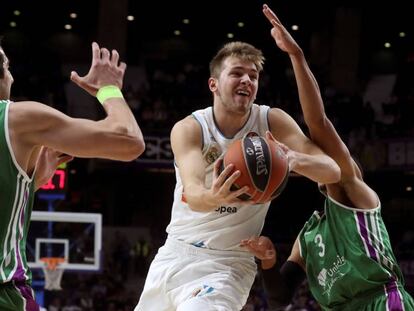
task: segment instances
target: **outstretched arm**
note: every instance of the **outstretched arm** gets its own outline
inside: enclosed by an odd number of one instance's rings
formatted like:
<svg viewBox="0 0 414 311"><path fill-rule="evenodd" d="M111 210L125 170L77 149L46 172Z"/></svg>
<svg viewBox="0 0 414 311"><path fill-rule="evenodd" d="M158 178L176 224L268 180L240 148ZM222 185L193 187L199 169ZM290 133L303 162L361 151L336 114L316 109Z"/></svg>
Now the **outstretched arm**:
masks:
<svg viewBox="0 0 414 311"><path fill-rule="evenodd" d="M268 298L268 302L272 308L274 308L288 305L291 301L296 290L306 277L303 262L299 254L299 245L297 240L292 248L292 252L287 261L281 266L276 264L276 251L272 242L268 237L264 236L259 237L254 237L241 241L241 246L244 247L257 257L261 262L261 267L264 285Z"/></svg>
<svg viewBox="0 0 414 311"><path fill-rule="evenodd" d="M280 21L274 12L266 5L263 5L263 12L273 27L271 33L278 47L289 55L292 63L296 79L300 101L304 116L305 121L309 129L312 141L316 143L320 148L338 164L341 171L340 186L345 191L347 196L346 201L350 200L355 207L360 208L373 208L378 206L378 198L376 194L362 179L361 171L351 156L349 150L342 140L331 122L326 115L318 84L308 65L301 49ZM342 190L335 189L336 185L328 186L328 194L332 188L336 194L341 197ZM340 201L345 201L342 197Z"/></svg>
<svg viewBox="0 0 414 311"><path fill-rule="evenodd" d="M126 161L133 160L143 152L145 147L141 131L131 111L123 98L110 96L102 102L107 115L105 119L98 121L71 118L60 112L43 104L32 102L18 102L10 105L10 124L12 140L22 145L16 146L17 150L30 150L37 146L45 146L73 156L84 157L95 157ZM92 95L96 96L98 90L105 86L111 85L121 88L126 66L124 63L119 63L119 55L114 49L111 54L106 48L99 48L98 44L92 43L92 63L88 74L81 78L77 73L73 72L71 77L73 81Z"/></svg>
<svg viewBox="0 0 414 311"><path fill-rule="evenodd" d="M263 5L263 12L273 27L271 31L271 34L279 48L288 54L291 60L293 67L297 84L299 97L305 121L309 129L312 140L337 162L341 169L343 174L354 174L355 172L352 159L347 148L326 116L318 84L307 63L302 50L287 30L273 11L267 5Z"/></svg>

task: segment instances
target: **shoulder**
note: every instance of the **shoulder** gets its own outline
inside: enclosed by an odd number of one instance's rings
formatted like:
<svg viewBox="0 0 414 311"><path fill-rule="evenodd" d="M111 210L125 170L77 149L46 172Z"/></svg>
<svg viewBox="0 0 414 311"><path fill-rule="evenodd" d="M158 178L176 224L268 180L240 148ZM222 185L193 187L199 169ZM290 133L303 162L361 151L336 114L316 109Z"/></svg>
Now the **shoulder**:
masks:
<svg viewBox="0 0 414 311"><path fill-rule="evenodd" d="M303 144L306 140L302 130L293 118L287 113L281 109L277 108L270 108L268 115L268 122L270 130L275 138L285 144L288 144L291 148L291 146L299 144ZM289 145L290 142L293 145Z"/></svg>
<svg viewBox="0 0 414 311"><path fill-rule="evenodd" d="M283 110L279 108L270 108L268 114L269 122L284 122L289 121L294 119L287 113Z"/></svg>
<svg viewBox="0 0 414 311"><path fill-rule="evenodd" d="M276 132L276 133L280 132L283 136L284 131L290 132L294 132L299 131L300 133L299 126L293 118L287 113L283 110L278 108L272 108L269 110L268 117L268 121L272 132Z"/></svg>
<svg viewBox="0 0 414 311"><path fill-rule="evenodd" d="M171 139L172 143L178 140L185 139L191 141L199 141L201 144L202 131L200 123L191 115L190 115L177 122L173 127L171 131Z"/></svg>
<svg viewBox="0 0 414 311"><path fill-rule="evenodd" d="M201 130L199 122L195 119L193 115L190 115L186 117L175 123L175 124L172 129L172 132L177 131L194 131Z"/></svg>

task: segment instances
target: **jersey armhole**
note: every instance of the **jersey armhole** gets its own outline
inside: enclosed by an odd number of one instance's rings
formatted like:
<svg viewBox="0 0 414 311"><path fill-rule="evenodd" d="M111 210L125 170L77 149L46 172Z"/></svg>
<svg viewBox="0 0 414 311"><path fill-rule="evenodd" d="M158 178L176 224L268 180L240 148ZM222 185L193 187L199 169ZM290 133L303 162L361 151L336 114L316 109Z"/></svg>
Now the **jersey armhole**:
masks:
<svg viewBox="0 0 414 311"><path fill-rule="evenodd" d="M202 123L198 118L195 113L192 113L191 115L196 121L199 125L201 129L201 133L202 137L201 136L202 143L201 150L204 151L205 145L205 135L204 131L205 131Z"/></svg>

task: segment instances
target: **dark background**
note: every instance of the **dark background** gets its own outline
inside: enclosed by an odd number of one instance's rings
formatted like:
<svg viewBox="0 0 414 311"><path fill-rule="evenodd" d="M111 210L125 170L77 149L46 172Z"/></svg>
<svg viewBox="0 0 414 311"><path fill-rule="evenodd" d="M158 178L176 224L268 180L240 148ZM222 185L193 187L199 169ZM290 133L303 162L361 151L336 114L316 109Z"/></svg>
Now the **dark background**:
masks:
<svg viewBox="0 0 414 311"><path fill-rule="evenodd" d="M69 70L76 69L83 75L89 66L91 41L95 41L111 49L116 48L128 65L124 94L135 114L147 141L147 153L135 162L125 163L102 160L75 159L68 167L68 180L65 199L56 203L55 209L62 211L103 213L104 228L145 228L148 232L152 251L146 258L147 263L165 237L165 228L169 221L175 178L168 140L172 125L192 111L213 104L207 87L208 63L220 45L232 40L246 41L263 50L266 60L257 102L286 110L306 132L300 112L295 84L292 78L289 58L277 48L270 34L271 27L261 12L262 1L139 1L127 0L17 1L2 0L0 4L0 32L3 36L2 45L10 60L11 70L15 80L12 90L13 100L36 100L52 106L72 116L98 119L105 115L98 103L80 96L73 103L69 94ZM413 178L414 149L412 120L414 105L414 56L413 23L408 1L396 1L381 3L359 3L351 1L273 1L268 3L301 46L320 85L328 113L357 160L365 170L366 179L381 197L384 216L398 259L404 262L404 270L410 290L414 289ZM316 208L321 208L323 199L315 184L299 176L291 176L286 190L272 203L263 232L273 238L284 258L302 226ZM137 279L133 267L127 287L132 293L127 299L115 291L123 280L109 278L105 271L116 271L126 279L120 266L132 266L131 252L124 256L112 248L105 250L108 255L104 260L103 274L97 279L82 278L81 283L90 288L101 282L112 295L104 306L87 307L83 305L84 310L126 310L136 302L145 274L141 271ZM376 104L378 109L373 112L367 103L367 91L380 94L389 88L385 101ZM81 303L83 295L66 295L58 296L61 304ZM80 280L67 279L66 287L72 294ZM392 82L373 83L376 77L392 77ZM36 200L35 209L44 210L48 206L41 200ZM127 236L132 246L139 237ZM299 25L299 31L290 31L293 24ZM78 15L76 19L69 18L72 11ZM126 19L127 15L134 15L133 22ZM64 28L67 23L73 27L69 30ZM51 298L49 304L59 304ZM389 49L383 45L390 42Z"/></svg>

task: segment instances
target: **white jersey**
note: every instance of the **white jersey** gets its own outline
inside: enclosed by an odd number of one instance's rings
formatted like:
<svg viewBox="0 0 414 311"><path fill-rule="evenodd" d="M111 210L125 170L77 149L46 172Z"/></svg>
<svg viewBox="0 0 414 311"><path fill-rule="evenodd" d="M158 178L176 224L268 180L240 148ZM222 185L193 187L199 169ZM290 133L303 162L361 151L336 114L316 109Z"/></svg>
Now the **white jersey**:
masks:
<svg viewBox="0 0 414 311"><path fill-rule="evenodd" d="M179 168L175 165L176 177L176 183L171 220L167 228L167 232L171 238L200 247L218 250L228 250L247 251L239 246L241 240L260 235L270 203L247 206L222 206L211 212L194 212L183 199L183 187L179 172ZM253 104L248 121L233 138L227 138L220 132L215 123L212 107L196 111L192 115L199 123L202 129L203 141L202 150L205 164L206 174L205 184L207 188L211 187L215 160L225 153L229 145L236 140L243 138L247 134L253 132L263 136L269 128L268 117L269 107Z"/></svg>

